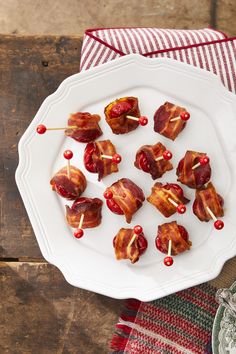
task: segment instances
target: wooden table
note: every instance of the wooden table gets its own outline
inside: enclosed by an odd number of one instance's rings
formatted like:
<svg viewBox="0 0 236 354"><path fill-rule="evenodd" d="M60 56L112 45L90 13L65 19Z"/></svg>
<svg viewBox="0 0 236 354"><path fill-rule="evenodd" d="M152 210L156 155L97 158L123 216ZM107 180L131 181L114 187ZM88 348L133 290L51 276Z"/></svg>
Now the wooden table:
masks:
<svg viewBox="0 0 236 354"><path fill-rule="evenodd" d="M0 36L0 73L1 77L0 110L1 114L0 125L0 159L1 163L0 176L1 216L0 230L0 354L65 354L69 353L82 354L99 354L108 353L108 345L115 324L124 302L116 300L70 286L64 279L61 273L53 266L45 262L41 254L15 183L14 174L18 163L17 148L18 141L34 116L44 98L54 91L64 78L79 71L80 52L82 41L79 37L32 37ZM221 287L229 286L235 278L236 257L227 262L220 276L211 282L214 286Z"/></svg>
<svg viewBox="0 0 236 354"><path fill-rule="evenodd" d="M77 37L22 37L0 36L0 68L1 82L0 109L1 114L0 125L1 138L0 142L1 160L0 179L1 211L0 233L1 237L0 248L0 353L49 354L82 353L107 353L109 342L123 302L72 287L64 279L59 270L44 261L16 186L14 176L18 162L17 145L20 138L29 124L45 97L52 93L66 77L79 71L80 55L82 40Z"/></svg>

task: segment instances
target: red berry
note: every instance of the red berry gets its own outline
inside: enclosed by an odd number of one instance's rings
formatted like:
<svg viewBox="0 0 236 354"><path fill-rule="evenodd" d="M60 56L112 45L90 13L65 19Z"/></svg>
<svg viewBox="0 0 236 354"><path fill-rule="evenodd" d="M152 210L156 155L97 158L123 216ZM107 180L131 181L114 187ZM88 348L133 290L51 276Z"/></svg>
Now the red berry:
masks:
<svg viewBox="0 0 236 354"><path fill-rule="evenodd" d="M174 262L172 257L168 256L164 258L164 264L167 266L171 266Z"/></svg>
<svg viewBox="0 0 236 354"><path fill-rule="evenodd" d="M93 143L88 143L85 149L84 154L84 163L85 167L88 171L92 173L96 173L97 171L97 167L96 160L94 163L93 154L96 149L95 144Z"/></svg>
<svg viewBox="0 0 236 354"><path fill-rule="evenodd" d="M178 225L178 228L182 238L187 242L189 239L189 235L187 231L182 225Z"/></svg>
<svg viewBox="0 0 236 354"><path fill-rule="evenodd" d="M140 225L136 225L133 229L135 234L137 234L138 235L142 233L143 231L142 227Z"/></svg>
<svg viewBox="0 0 236 354"><path fill-rule="evenodd" d="M103 195L105 199L111 199L113 197L113 193L109 190L106 190Z"/></svg>
<svg viewBox="0 0 236 354"><path fill-rule="evenodd" d="M166 160L170 160L172 157L173 156L171 152L167 150L166 149L163 153L163 158Z"/></svg>
<svg viewBox="0 0 236 354"><path fill-rule="evenodd" d="M180 214L184 214L186 212L186 208L184 204L179 204L177 208L177 212Z"/></svg>
<svg viewBox="0 0 236 354"><path fill-rule="evenodd" d="M123 211L117 203L112 199L108 199L106 202L107 205L110 210L114 213L118 215L124 215L124 212Z"/></svg>
<svg viewBox="0 0 236 354"><path fill-rule="evenodd" d="M223 229L224 225L224 222L221 220L216 220L214 223L214 227L218 230L219 230Z"/></svg>
<svg viewBox="0 0 236 354"><path fill-rule="evenodd" d="M160 238L158 237L156 237L155 242L156 248L161 252L166 253L162 246L162 243Z"/></svg>
<svg viewBox="0 0 236 354"><path fill-rule="evenodd" d="M150 172L150 166L148 162L146 154L144 152L140 152L142 153L139 153L138 158L137 158L140 168L145 172Z"/></svg>
<svg viewBox="0 0 236 354"><path fill-rule="evenodd" d="M116 164L119 164L120 163L122 159L120 155L118 154L114 154L112 157L112 162Z"/></svg>
<svg viewBox="0 0 236 354"><path fill-rule="evenodd" d="M171 188L175 190L177 194L177 195L182 196L183 196L183 189L177 184L171 183L168 183L162 187L168 190L172 189Z"/></svg>
<svg viewBox="0 0 236 354"><path fill-rule="evenodd" d="M144 126L148 124L148 118L144 116L140 116L139 119L139 124L142 126Z"/></svg>
<svg viewBox="0 0 236 354"><path fill-rule="evenodd" d="M139 254L142 255L144 253L148 246L148 243L145 237L143 236L145 235L140 234L142 235L138 235L137 240L139 250Z"/></svg>
<svg viewBox="0 0 236 354"><path fill-rule="evenodd" d="M82 237L84 234L83 230L81 229L76 229L74 232L74 237L78 238L78 239Z"/></svg>
<svg viewBox="0 0 236 354"><path fill-rule="evenodd" d="M66 150L63 155L65 159L70 160L73 156L73 152L70 150Z"/></svg>
<svg viewBox="0 0 236 354"><path fill-rule="evenodd" d="M38 125L36 129L37 133L40 134L44 134L46 131L47 130L45 125L41 124L42 125Z"/></svg>
<svg viewBox="0 0 236 354"><path fill-rule="evenodd" d="M110 111L110 114L111 118L115 118L120 116L125 113L126 113L132 109L132 105L129 102L121 101L113 105Z"/></svg>
<svg viewBox="0 0 236 354"><path fill-rule="evenodd" d="M201 157L200 157L199 161L201 165L205 165L209 163L210 161L209 157L206 155Z"/></svg>
<svg viewBox="0 0 236 354"><path fill-rule="evenodd" d="M180 115L180 117L183 121L187 121L190 117L190 114L186 111L184 113L183 111Z"/></svg>

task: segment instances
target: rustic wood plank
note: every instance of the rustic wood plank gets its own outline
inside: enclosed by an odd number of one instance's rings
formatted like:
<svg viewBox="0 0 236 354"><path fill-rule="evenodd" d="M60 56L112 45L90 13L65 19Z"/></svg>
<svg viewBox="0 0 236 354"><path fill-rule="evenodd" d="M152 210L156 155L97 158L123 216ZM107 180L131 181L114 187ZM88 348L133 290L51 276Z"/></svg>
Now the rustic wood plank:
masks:
<svg viewBox="0 0 236 354"><path fill-rule="evenodd" d="M70 286L64 279L59 270L47 263L0 263L0 291L1 295L0 308L0 353L49 354L65 354L69 353L82 354L94 354L109 353L108 345L123 302Z"/></svg>
<svg viewBox="0 0 236 354"><path fill-rule="evenodd" d="M61 34L65 35L78 34L82 34L86 28L99 27L104 27L143 26L165 28L200 28L210 25L210 16L209 9L211 0L202 0L199 4L199 0L146 0L142 1L132 0L127 1L123 0L116 1L112 0L101 1L93 0L88 1L84 0L79 0L61 1L59 6L54 2L50 0L43 0L44 6L39 6L37 1L9 0L1 3L0 20L2 33L39 34Z"/></svg>
<svg viewBox="0 0 236 354"><path fill-rule="evenodd" d="M217 27L221 29L223 31L229 36L236 36L236 1L234 0L217 0L217 14L216 21Z"/></svg>
<svg viewBox="0 0 236 354"><path fill-rule="evenodd" d="M0 193L1 197L0 202L0 258L5 257L22 258L20 257L38 258L42 257L15 183L14 173L18 163L17 144L21 136L34 116L44 98L53 92L66 77L79 71L80 54L82 41L80 37L42 37L0 36L0 77L3 84L0 93L0 110L1 114L0 125L0 129L1 137L0 142L1 160L0 177Z"/></svg>

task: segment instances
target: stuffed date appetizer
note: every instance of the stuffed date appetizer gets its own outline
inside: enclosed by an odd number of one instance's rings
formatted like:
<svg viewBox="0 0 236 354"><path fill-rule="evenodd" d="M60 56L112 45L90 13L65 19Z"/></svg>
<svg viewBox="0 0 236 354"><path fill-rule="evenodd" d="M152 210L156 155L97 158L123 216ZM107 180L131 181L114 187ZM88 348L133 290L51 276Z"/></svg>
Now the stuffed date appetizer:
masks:
<svg viewBox="0 0 236 354"><path fill-rule="evenodd" d="M124 134L134 130L140 125L145 125L148 123L148 119L144 116L140 116L140 112L138 104L138 99L135 97L122 97L124 98L117 99L106 106L104 111L106 119L106 121L114 134Z"/></svg>
<svg viewBox="0 0 236 354"><path fill-rule="evenodd" d="M224 224L222 220L217 220L218 217L224 217L224 212L223 208L224 202L223 198L216 192L215 188L210 181L207 186L204 186L196 191L195 200L193 204L193 213L197 216L199 220L203 222L207 222L213 219L215 228L219 230L223 228Z"/></svg>
<svg viewBox="0 0 236 354"><path fill-rule="evenodd" d="M147 240L145 237L141 226L137 225L132 229L121 228L118 233L113 240L113 246L115 251L115 255L117 260L125 259L129 259L133 263L137 262L142 254L147 250L148 244Z"/></svg>
<svg viewBox="0 0 236 354"><path fill-rule="evenodd" d="M101 222L102 217L101 213L103 202L103 201L98 198L97 198L78 197L73 203L71 207L67 206L66 207L66 218L69 225L73 228L78 228L79 226L82 215L84 215L83 217L83 221L82 225L81 225L83 229L88 228L93 228L98 226Z"/></svg>
<svg viewBox="0 0 236 354"><path fill-rule="evenodd" d="M186 121L190 118L190 114L186 110L185 108L175 105L169 102L165 102L164 104L159 107L155 113L154 118L154 131L174 141L180 133L186 126Z"/></svg>
<svg viewBox="0 0 236 354"><path fill-rule="evenodd" d="M99 181L106 176L112 174L110 173L118 172L118 168L117 166L121 161L121 156L116 153L115 147L110 140L103 140L105 141L100 141L88 143L85 149L84 156L84 163L85 167L89 172L98 174L98 179Z"/></svg>
<svg viewBox="0 0 236 354"><path fill-rule="evenodd" d="M129 179L127 178L122 178L114 183L109 187L108 187L104 193L104 197L105 197L108 208L114 213L120 215L124 215L127 223L130 223L134 214L141 208L143 203L145 199L142 189Z"/></svg>
<svg viewBox="0 0 236 354"><path fill-rule="evenodd" d="M166 149L166 147L160 142L153 145L145 145L139 148L136 154L136 158L134 163L135 167L145 172L150 174L153 180L157 179L162 177L164 173L173 169L172 165L169 161L172 157L172 153Z"/></svg>
<svg viewBox="0 0 236 354"><path fill-rule="evenodd" d="M180 161L178 165L176 173L178 177L178 181L186 185L191 188L196 189L200 188L210 180L211 176L211 170L209 157L205 153L201 153L193 151L187 151L184 157Z"/></svg>
<svg viewBox="0 0 236 354"><path fill-rule="evenodd" d="M182 225L178 225L176 221L171 222L162 224L158 226L158 231L157 236L155 241L157 249L161 252L167 254L168 250L169 240L171 240L171 254L173 255L177 255L186 251L187 250L189 250L192 244L190 240L189 239L189 235L186 229Z"/></svg>
<svg viewBox="0 0 236 354"><path fill-rule="evenodd" d="M152 193L147 199L148 202L152 204L161 212L164 217L169 217L177 212L181 214L185 213L186 209L185 205L190 201L184 195L183 190L178 184L170 183L164 184L156 182L152 188Z"/></svg>
<svg viewBox="0 0 236 354"><path fill-rule="evenodd" d="M71 165L70 168L70 176L68 176L68 170L67 166L62 168L54 175L50 182L53 191L54 191L60 195L60 196L69 200L73 200L80 196L84 191L86 188L87 184L86 179L83 173L77 168Z"/></svg>
<svg viewBox="0 0 236 354"><path fill-rule="evenodd" d="M93 141L102 135L102 131L99 125L100 117L99 115L95 114L91 114L87 112L76 112L78 113L71 114L68 120L68 127L73 127L73 129L66 129L65 131L65 135L72 138L77 141L79 142L86 143Z"/></svg>

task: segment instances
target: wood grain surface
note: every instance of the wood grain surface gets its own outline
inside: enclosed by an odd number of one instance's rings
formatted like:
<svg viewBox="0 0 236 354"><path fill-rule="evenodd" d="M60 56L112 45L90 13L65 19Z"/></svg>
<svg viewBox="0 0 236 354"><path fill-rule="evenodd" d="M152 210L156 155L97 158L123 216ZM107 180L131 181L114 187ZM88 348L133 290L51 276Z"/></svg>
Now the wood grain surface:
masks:
<svg viewBox="0 0 236 354"><path fill-rule="evenodd" d="M80 354L99 353L107 353L109 341L123 302L70 286L65 280L59 270L53 266L46 263L43 259L15 183L15 170L18 163L17 144L45 97L52 93L65 78L79 71L80 55L82 40L78 37L36 37L0 36L0 72L2 86L0 92L0 156L1 166L0 173L1 217L0 226L0 354L55 354L76 353Z"/></svg>
<svg viewBox="0 0 236 354"><path fill-rule="evenodd" d="M0 354L105 354L109 352L108 345L114 326L122 309L123 302L70 286L65 280L59 270L53 266L46 263L42 257L21 199L16 186L14 175L18 162L17 145L20 138L34 116L44 98L54 91L65 78L79 71L80 54L82 39L78 37L62 37L56 36L38 37L2 36L0 38L0 77L1 81L0 104L0 210ZM219 287L229 286L235 278L236 257L227 262L219 277L212 281L213 285ZM216 17L213 7L211 18ZM221 0L222 5L228 1ZM188 21L186 26L191 25Z"/></svg>
<svg viewBox="0 0 236 354"><path fill-rule="evenodd" d="M115 300L107 297L70 286L64 279L60 271L48 264L26 262L6 263L0 262L0 352L0 353L19 354L65 354L70 353L77 354L87 354L91 353L98 354L109 353L108 344L122 306L122 301Z"/></svg>
<svg viewBox="0 0 236 354"><path fill-rule="evenodd" d="M17 144L20 138L33 118L44 98L51 94L65 78L79 71L80 53L82 42L81 38L75 37L26 37L0 36L0 68L1 82L4 84L0 92L0 132L1 136L0 143L0 159L1 163L0 176L0 193L1 197L0 224L1 229L0 258L37 259L42 257L21 199L15 183L15 172L18 162Z"/></svg>

